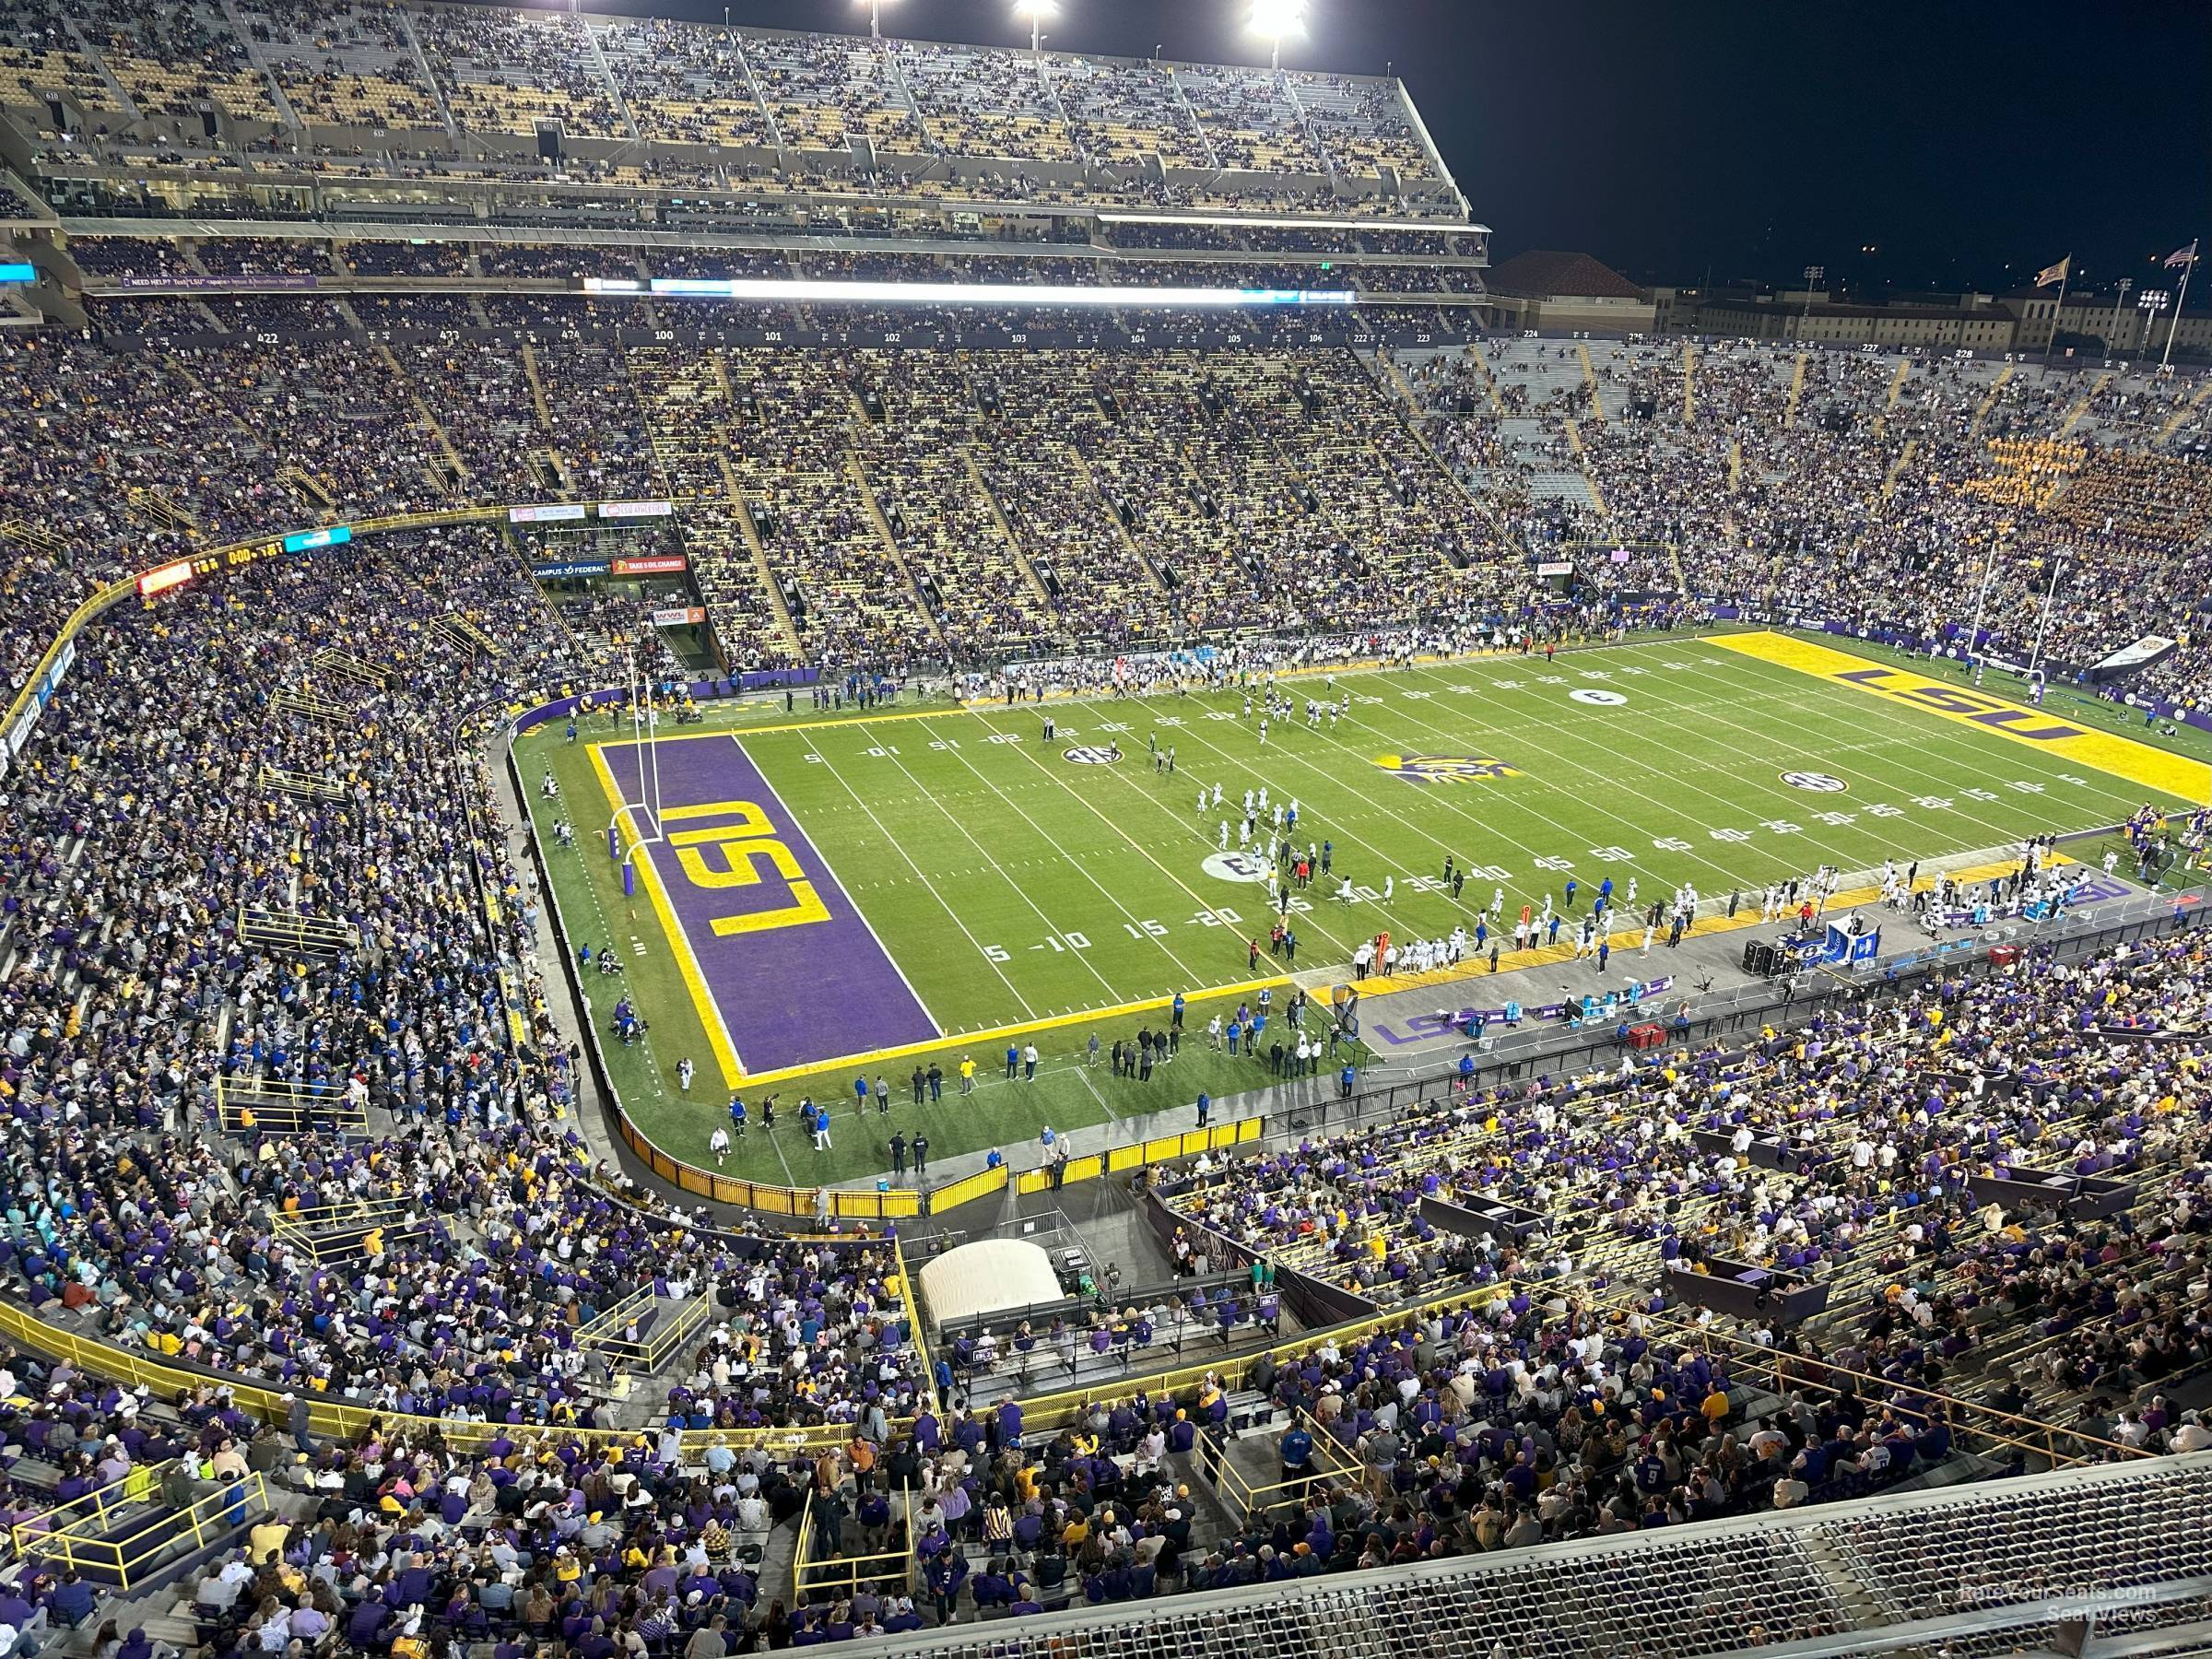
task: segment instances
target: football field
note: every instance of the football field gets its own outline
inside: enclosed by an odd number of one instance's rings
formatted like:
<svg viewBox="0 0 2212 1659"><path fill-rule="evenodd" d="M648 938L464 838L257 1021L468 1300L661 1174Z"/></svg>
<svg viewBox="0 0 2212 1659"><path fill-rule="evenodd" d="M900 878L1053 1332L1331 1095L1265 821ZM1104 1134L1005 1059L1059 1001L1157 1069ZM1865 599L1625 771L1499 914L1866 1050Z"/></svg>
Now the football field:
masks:
<svg viewBox="0 0 2212 1659"><path fill-rule="evenodd" d="M1108 1041L1166 1024L1165 999L1184 994L1192 1031L1292 975L1312 986L1344 979L1359 941L1443 936L1500 900L1506 921L1580 883L1579 909L1610 877L1621 910L1633 879L1638 910L1688 882L1709 901L1828 865L1850 873L2118 822L2142 804L2203 801L2204 764L1958 686L1775 634L1660 639L1603 649L1285 678L1293 713L1259 731L1263 698L1237 691L811 717L773 706L664 733L650 756L602 716L569 745L553 727L523 740L524 776L549 768L573 823L582 850L556 868L570 929L625 960L621 983L651 1020L650 1051L618 1066L626 1104L672 1151L695 1162L732 1089L851 1101L853 1077L888 1073L902 1100L913 1068L970 1054L996 1080L1008 1041L1038 1043L1048 1077L930 1122L935 1153L1030 1139L1036 1122L1094 1123L1268 1080L1194 1044L1141 1088L1077 1064L1093 1030ZM1269 952L1265 843L1327 847L1330 874L1292 898L1295 961ZM730 1169L764 1179L864 1172L883 1163L875 1128L821 1165L755 1135ZM638 803L637 891L626 895L603 830L619 803ZM1265 790L1254 846L1239 848L1245 794ZM1307 700L1340 702L1342 713L1310 724ZM1442 878L1447 858L1467 876L1457 900ZM698 1067L688 1099L675 1086L680 1058ZM618 988L592 986L601 1022Z"/></svg>

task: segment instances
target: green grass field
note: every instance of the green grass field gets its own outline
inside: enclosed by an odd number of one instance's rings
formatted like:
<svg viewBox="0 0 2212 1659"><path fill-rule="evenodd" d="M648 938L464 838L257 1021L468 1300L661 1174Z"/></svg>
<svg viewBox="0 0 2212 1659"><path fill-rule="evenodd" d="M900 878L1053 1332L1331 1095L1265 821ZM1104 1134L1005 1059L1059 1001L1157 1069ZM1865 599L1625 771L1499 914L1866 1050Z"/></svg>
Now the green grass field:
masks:
<svg viewBox="0 0 2212 1659"><path fill-rule="evenodd" d="M779 1132L747 1135L728 1172L771 1181L850 1180L884 1168L888 1131L925 1122L936 1159L966 1148L1033 1144L1041 1123L1076 1129L1266 1083L1266 1065L1210 1053L1198 1036L1214 1009L1252 995L1207 996L1284 971L1265 955L1253 971L1245 940L1267 928L1265 889L1205 869L1249 787L1300 805L1297 844L1327 840L1358 900L1343 906L1315 885L1294 915L1300 973L1343 966L1362 937L1443 935L1502 888L1508 917L1579 878L1586 900L1606 876L1647 902L1688 880L1711 899L1829 864L1852 872L2115 822L2148 798L2177 805L2175 795L1922 708L1677 636L1564 654L1336 676L1349 710L1335 724L1274 723L1264 746L1239 694L1050 703L1059 732L1046 746L1036 705L840 718L786 715L780 702L710 709L707 730L734 732L947 1037L919 1063L974 1054L987 1085L971 1100L915 1112L903 1104L912 1055L866 1063L890 1077L902 1106L891 1118L853 1121L851 1064L832 1064L745 1088L779 1097ZM600 720L572 747L550 725L517 744L525 780L551 768L566 801L531 801L542 827L567 806L581 851L554 857L557 893L572 933L624 954L624 984L653 1024L645 1044L611 1050L617 1085L637 1122L676 1156L700 1163L726 1097L704 1028L652 904L626 899L603 838L608 811L588 744L629 735ZM1085 1016L1182 992L1192 999L1182 1055L1145 1085L1078 1064L1092 1030L1108 1043L1162 1015ZM1377 763L1391 755L1500 761L1510 774L1425 782ZM998 1082L1005 1028L1031 1026L1046 1063L1037 1084ZM795 1121L799 1096L809 1092L840 1112L835 1151L814 1153ZM824 961L818 990L833 1027L840 992L834 961ZM1458 903L1440 882L1446 855L1472 872ZM1076 763L1064 751L1115 744L1119 764ZM688 1099L676 1089L677 1061L689 1054L701 1068ZM1285 682L1295 703L1328 695L1318 677ZM1176 749L1172 777L1149 763L1148 741ZM603 1026L616 982L591 980ZM1225 805L1197 811L1199 789L1219 783Z"/></svg>

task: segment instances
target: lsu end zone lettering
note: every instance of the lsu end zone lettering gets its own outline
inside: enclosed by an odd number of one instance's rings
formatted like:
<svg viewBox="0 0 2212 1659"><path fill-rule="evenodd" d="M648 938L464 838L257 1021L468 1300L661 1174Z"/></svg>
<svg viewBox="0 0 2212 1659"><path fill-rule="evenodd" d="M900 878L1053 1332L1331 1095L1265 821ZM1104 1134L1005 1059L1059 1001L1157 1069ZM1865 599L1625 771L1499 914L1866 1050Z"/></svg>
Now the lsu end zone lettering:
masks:
<svg viewBox="0 0 2212 1659"><path fill-rule="evenodd" d="M2043 752L2183 800L2203 801L2212 790L2212 766L2113 734L2090 730L1979 689L1869 662L1867 658L1789 636L1762 631L1707 637L1702 643L1806 674L2039 748Z"/></svg>
<svg viewBox="0 0 2212 1659"><path fill-rule="evenodd" d="M657 767L641 767L641 746L630 741L594 744L591 755L611 807L652 799L656 769L660 807L657 824L647 807L632 806L626 841L728 1086L767 1074L936 1038L940 1030L820 854L735 737L719 733L657 739Z"/></svg>

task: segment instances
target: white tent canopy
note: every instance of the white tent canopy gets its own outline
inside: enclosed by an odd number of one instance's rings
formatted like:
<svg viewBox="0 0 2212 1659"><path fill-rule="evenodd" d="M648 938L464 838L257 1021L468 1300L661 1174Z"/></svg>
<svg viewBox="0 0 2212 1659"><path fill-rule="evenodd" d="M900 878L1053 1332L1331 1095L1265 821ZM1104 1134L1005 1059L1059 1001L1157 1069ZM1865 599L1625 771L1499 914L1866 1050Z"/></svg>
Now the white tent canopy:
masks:
<svg viewBox="0 0 2212 1659"><path fill-rule="evenodd" d="M1037 1244L1024 1241L993 1239L968 1243L944 1253L924 1265L919 1275L919 1293L937 1326L978 1314L1060 1300L1064 1294L1048 1253Z"/></svg>

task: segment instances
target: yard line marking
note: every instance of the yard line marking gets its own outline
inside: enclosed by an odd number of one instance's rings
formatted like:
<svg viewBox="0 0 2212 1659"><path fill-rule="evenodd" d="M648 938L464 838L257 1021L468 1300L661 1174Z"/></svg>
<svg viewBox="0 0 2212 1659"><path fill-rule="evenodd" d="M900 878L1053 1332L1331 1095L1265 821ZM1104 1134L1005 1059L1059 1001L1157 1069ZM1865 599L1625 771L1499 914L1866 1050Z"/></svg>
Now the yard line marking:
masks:
<svg viewBox="0 0 2212 1659"><path fill-rule="evenodd" d="M1609 793L1619 788L1618 782L1594 767L1587 766L1555 749L1549 757L1597 782L1600 790ZM1601 805L1594 792L1578 798L1615 822L1648 839L1651 827ZM1640 765L1633 757L1579 728L1572 734L1575 740L1610 755L1632 770ZM1713 872L1733 887L1740 885L1740 873L1697 851L1686 856ZM1732 804L1717 792L1688 782L1678 774L1665 773L1672 784L1691 789L1725 807ZM1808 833L1805 841L1849 863L1851 855ZM1448 738L1449 733L1406 710L1399 716ZM1668 879L1632 857L1629 867L1658 882ZM1670 806L1668 810L1703 830L1714 828L1692 813ZM1479 701L1496 701L1477 689L1477 696ZM1430 670L1415 669L1426 677L1439 677ZM1642 718L1658 718L1646 712ZM1549 819L1564 831L1565 826Z"/></svg>
<svg viewBox="0 0 2212 1659"><path fill-rule="evenodd" d="M1079 1023L1101 1021L1170 1008L1174 998L1162 995L1047 1018L970 1030L964 1037L936 1040L837 1057L750 1076L746 1081L754 1084L782 1081L822 1071L873 1065L987 1041L1030 1036ZM1264 989L1280 990L1294 985L1293 975L1283 973L1261 979L1197 987L1186 992L1186 1001L1250 996Z"/></svg>
<svg viewBox="0 0 2212 1659"><path fill-rule="evenodd" d="M1171 871L1156 856L1087 797L1046 769L1041 759L1025 744L1016 746L1043 775L1104 823L1204 911L1211 912L1218 907L1210 904ZM1188 973L1188 965L1163 945L1161 948ZM971 711L981 724L996 731L978 711ZM1124 912L1132 922L1137 919L1124 908Z"/></svg>
<svg viewBox="0 0 2212 1659"><path fill-rule="evenodd" d="M1216 851L1215 844L1159 791L1147 789L1133 776L1123 780L1141 796L1152 803L1171 818L1179 832L1193 835L1206 853ZM1317 902L1312 909L1301 913L1301 919L1309 920L1332 947L1346 951L1348 958L1350 947L1320 919L1324 912ZM1235 765L1235 758L1206 739L1203 735L1194 732L1194 738ZM1240 812L1229 809L1225 802L1224 814L1233 819L1241 816ZM1088 700L1078 700L1078 706L1091 707Z"/></svg>
<svg viewBox="0 0 2212 1659"><path fill-rule="evenodd" d="M1767 734L1725 719L1704 708L1688 709L1677 702L1661 700L1651 706L1640 704L1637 718L1696 738L1711 736L1696 724L1702 719L1732 728L1763 747L1772 742ZM1806 812L1806 801L1758 776L1739 776L1734 770L1700 761L1700 770L1724 772L1731 786L1765 794L1795 812ZM1801 830L1803 844L1829 854L1839 869L1857 866L1860 856L1809 830ZM1688 788L1726 808L1739 804L1734 796L1692 781L1683 773L1661 771L1655 773L1676 786ZM1577 738L1634 765L1633 757L1615 747L1578 730ZM1727 877L1732 887L1741 887L1742 875L1711 860L1700 860ZM1719 827L1677 807L1677 812L1708 832ZM1983 825L2001 840L2017 839L2002 826ZM1880 782L1871 772L1860 773L1870 782ZM1648 833L1650 825L1639 827L1639 833ZM1616 822L1631 822L1615 814Z"/></svg>
<svg viewBox="0 0 2212 1659"><path fill-rule="evenodd" d="M1467 819L1485 839L1504 841L1534 858L1544 855L1525 842L1476 816L1445 791L1435 792L1438 804ZM1580 838L1565 825L1520 796L1503 796L1499 804L1548 825L1570 843ZM1388 734L1362 718L1358 712L1359 705L1356 700L1351 702L1345 718L1385 742L1391 741ZM1460 741L1457 735L1430 722L1418 719L1410 710L1398 711L1401 717L1451 742ZM1333 729L1322 732L1325 740L1367 765L1372 759L1334 735ZM1618 782L1595 770L1567 759L1564 764L1599 781L1607 791L1619 788ZM1627 868L1657 883L1664 879L1660 873L1632 858ZM1524 894L1549 892L1549 884L1538 884L1523 889ZM1606 816L1623 825L1631 822L1620 815L1601 807ZM1458 852L1432 836L1429 837L1433 843ZM1727 873L1709 860L1699 859L1712 868ZM1538 867L1532 869L1532 876L1545 873ZM1543 723L1548 730L1551 722ZM1564 856L1564 851L1552 856Z"/></svg>
<svg viewBox="0 0 2212 1659"><path fill-rule="evenodd" d="M1078 1060L1076 1067L1086 1086L1106 1112L1110 1122L1120 1123L1120 1115L1114 1111L1102 1093L1097 1089L1095 1083L1089 1074L1093 1067Z"/></svg>
<svg viewBox="0 0 2212 1659"><path fill-rule="evenodd" d="M1825 700L1790 705L1799 718L1840 722L1849 726L1863 726L1862 715L1879 715L1881 724L1897 727L1897 735L1873 743L1848 743L1818 749L1823 763L1882 789L1911 776L1949 793L1976 785L1977 780L1996 778L1985 756L1977 753L1961 734L1955 737L1943 733L1940 753L1960 755L1950 771L1935 771L1913 762L1910 752L1896 752L1903 744L1928 745L1933 735L1901 711L1839 709ZM1957 819L1980 826L2002 841L2020 841L2025 831L1991 820L1968 806L1956 806L1943 810ZM1727 677L1717 664L1710 670L1692 667L1683 678L1709 680L1724 688L1739 692L1747 682ZM1882 750L1880 773L1836 757L1870 754ZM1790 798L1760 774L1756 786L1781 800ZM1716 713L1713 718L1750 735L1764 735ZM2099 799L2120 803L2125 798L2094 789L2090 792ZM1971 774L1960 777L1971 762Z"/></svg>
<svg viewBox="0 0 2212 1659"><path fill-rule="evenodd" d="M877 829L914 871L915 876L976 949L979 956L989 962L1025 1013L1033 1016L1035 1010L1006 974L1002 966L990 959L981 944L970 931L956 911L949 905L906 850L902 841L890 833L875 812L852 786L836 766L809 738L807 742L807 749L818 756L822 765L861 808ZM775 1074L763 1074L762 1077L796 1075L815 1067L804 1066ZM920 1052L916 1049L886 1052ZM958 822L947 813L948 821ZM921 1049L933 1045L922 1043ZM831 1062L817 1063L825 1066ZM886 956L891 954L887 946ZM762 1080L757 1077L754 1081Z"/></svg>
<svg viewBox="0 0 2212 1659"><path fill-rule="evenodd" d="M1031 818L985 774L970 760L962 751L948 750L963 766L1029 825L1040 837L1057 849L1057 843L1047 830ZM1065 932L1039 905L1023 884L1008 880L1006 884L1021 899L1054 939L1065 938ZM1085 951L1070 951L1093 976L1110 995L1120 994L1119 989L1097 966ZM1062 852L1058 861L1071 865L1113 903L1119 904L1082 861L1071 857ZM988 863L990 853L975 837L965 823L948 811L940 808L944 815ZM907 768L903 759L894 753L887 751L887 755L905 776L919 788L924 787ZM1188 974L1188 966L1168 950L1168 955ZM1050 861L1030 860L1019 867L1028 868ZM1124 909L1123 913L1130 921L1135 921L1134 913ZM1025 999L1023 1005L1026 1010L1030 1006ZM1001 978L1006 978L1002 968Z"/></svg>

